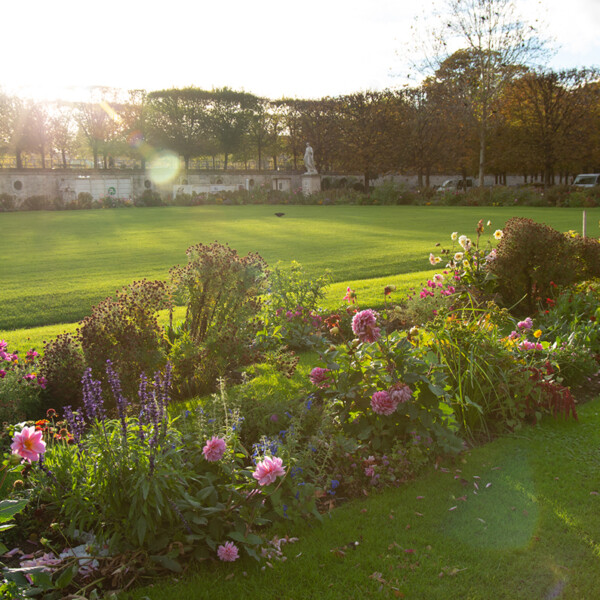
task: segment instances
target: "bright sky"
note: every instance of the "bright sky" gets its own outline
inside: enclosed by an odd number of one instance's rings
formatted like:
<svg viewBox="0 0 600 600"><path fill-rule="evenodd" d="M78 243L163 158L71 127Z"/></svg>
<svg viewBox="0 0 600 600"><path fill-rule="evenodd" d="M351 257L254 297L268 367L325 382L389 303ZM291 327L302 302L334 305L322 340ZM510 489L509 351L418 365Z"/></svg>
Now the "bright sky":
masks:
<svg viewBox="0 0 600 600"><path fill-rule="evenodd" d="M306 0L297 3L284 0L98 0L92 3L80 0L4 0L2 7L2 45L4 50L0 74L0 88L26 96L83 99L85 86L106 86L124 89L141 88L151 90L192 85L207 89L224 86L273 98L288 97L313 98L402 85L407 69L406 50L415 16L422 15L422 3L417 0ZM555 38L559 49L549 66L558 68L600 65L600 0L516 0L516 4L531 16L540 12L548 24L543 31Z"/></svg>

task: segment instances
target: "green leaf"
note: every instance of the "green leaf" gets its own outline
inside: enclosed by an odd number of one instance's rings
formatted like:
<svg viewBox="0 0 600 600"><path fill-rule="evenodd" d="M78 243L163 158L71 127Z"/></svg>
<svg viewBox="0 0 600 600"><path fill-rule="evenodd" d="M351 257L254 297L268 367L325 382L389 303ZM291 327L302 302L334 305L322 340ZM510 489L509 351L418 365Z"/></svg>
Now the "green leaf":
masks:
<svg viewBox="0 0 600 600"><path fill-rule="evenodd" d="M150 556L151 560L163 567L169 570L180 574L183 570L181 564L177 561L171 557L162 555L156 556Z"/></svg>
<svg viewBox="0 0 600 600"><path fill-rule="evenodd" d="M145 517L141 516L137 522L137 532L138 538L140 545L143 545L144 540L146 536L147 524Z"/></svg>
<svg viewBox="0 0 600 600"><path fill-rule="evenodd" d="M74 564L69 568L65 569L57 579L55 583L55 587L59 589L63 589L67 587L71 582L74 577L77 573L79 568L78 564Z"/></svg>
<svg viewBox="0 0 600 600"><path fill-rule="evenodd" d="M237 531L233 531L228 534L230 538L241 543L248 543L247 538L241 533Z"/></svg>
<svg viewBox="0 0 600 600"><path fill-rule="evenodd" d="M10 520L17 514L23 510L28 503L28 500L14 500L7 499L0 501L0 523L4 523Z"/></svg>

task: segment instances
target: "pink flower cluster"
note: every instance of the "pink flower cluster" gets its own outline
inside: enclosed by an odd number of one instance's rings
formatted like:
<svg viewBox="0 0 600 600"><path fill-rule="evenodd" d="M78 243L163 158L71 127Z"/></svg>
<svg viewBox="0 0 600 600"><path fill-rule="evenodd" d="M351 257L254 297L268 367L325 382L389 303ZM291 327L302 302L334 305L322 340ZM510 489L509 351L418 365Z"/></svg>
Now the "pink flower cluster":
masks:
<svg viewBox="0 0 600 600"><path fill-rule="evenodd" d="M531 342L527 340L523 340L517 347L521 350L543 350L543 347L541 343L537 342Z"/></svg>
<svg viewBox="0 0 600 600"><path fill-rule="evenodd" d="M285 470L282 466L282 459L277 457L266 457L265 459L257 464L253 476L261 486L268 485L274 482L278 476L285 476Z"/></svg>
<svg viewBox="0 0 600 600"><path fill-rule="evenodd" d="M29 462L37 461L40 455L45 453L46 449L46 445L42 438L44 433L40 430L38 432L34 426L30 426L22 428L21 432L15 434L11 446L12 453L17 454Z"/></svg>
<svg viewBox="0 0 600 600"><path fill-rule="evenodd" d="M222 561L229 562L233 562L239 558L239 553L238 549L233 542L225 542L225 544L218 547L217 552L218 558Z"/></svg>
<svg viewBox="0 0 600 600"><path fill-rule="evenodd" d="M377 414L388 416L394 413L397 409L398 405L408 402L412 398L413 394L409 386L403 383L397 383L388 391L379 391L374 393L371 398L371 409Z"/></svg>
<svg viewBox="0 0 600 600"><path fill-rule="evenodd" d="M367 342L371 343L377 341L380 337L380 328L376 326L376 321L377 313L370 309L367 309L356 313L352 320L352 330L361 342Z"/></svg>
<svg viewBox="0 0 600 600"><path fill-rule="evenodd" d="M225 452L226 448L226 444L225 440L214 435L210 440L207 440L206 444L203 449L203 453L205 458L208 462L215 462L221 460Z"/></svg>
<svg viewBox="0 0 600 600"><path fill-rule="evenodd" d="M312 369L312 370L309 376L311 382L315 387L325 388L329 387L329 375L330 370L325 368L316 367Z"/></svg>
<svg viewBox="0 0 600 600"><path fill-rule="evenodd" d="M528 330L532 328L533 324L532 320L529 316L523 321L521 321L517 323L518 328L520 329L524 329Z"/></svg>

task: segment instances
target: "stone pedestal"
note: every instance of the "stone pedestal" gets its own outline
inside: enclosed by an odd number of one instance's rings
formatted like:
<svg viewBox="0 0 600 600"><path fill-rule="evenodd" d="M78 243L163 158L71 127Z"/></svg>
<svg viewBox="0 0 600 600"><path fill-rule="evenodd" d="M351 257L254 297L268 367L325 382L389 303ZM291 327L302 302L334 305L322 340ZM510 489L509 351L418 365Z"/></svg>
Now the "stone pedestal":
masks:
<svg viewBox="0 0 600 600"><path fill-rule="evenodd" d="M310 195L321 191L321 176L318 174L307 174L302 175L302 191L304 195Z"/></svg>

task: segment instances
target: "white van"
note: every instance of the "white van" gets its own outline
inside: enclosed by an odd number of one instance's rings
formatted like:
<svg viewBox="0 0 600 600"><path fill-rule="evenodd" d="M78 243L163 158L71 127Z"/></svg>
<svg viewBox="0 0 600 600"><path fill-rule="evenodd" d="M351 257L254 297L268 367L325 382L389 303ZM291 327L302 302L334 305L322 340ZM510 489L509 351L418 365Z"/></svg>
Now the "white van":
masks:
<svg viewBox="0 0 600 600"><path fill-rule="evenodd" d="M600 185L600 174L581 174L577 175L572 185L575 187L584 188L589 188L594 187Z"/></svg>

